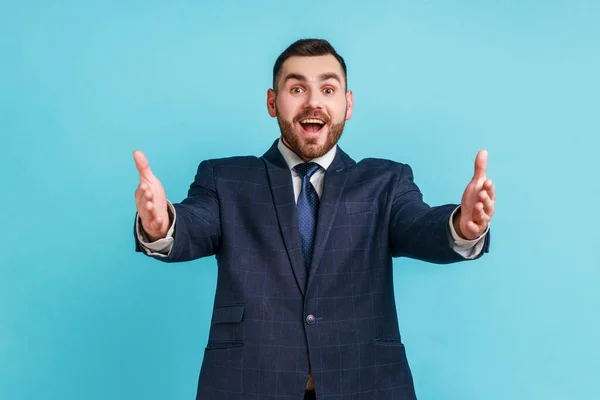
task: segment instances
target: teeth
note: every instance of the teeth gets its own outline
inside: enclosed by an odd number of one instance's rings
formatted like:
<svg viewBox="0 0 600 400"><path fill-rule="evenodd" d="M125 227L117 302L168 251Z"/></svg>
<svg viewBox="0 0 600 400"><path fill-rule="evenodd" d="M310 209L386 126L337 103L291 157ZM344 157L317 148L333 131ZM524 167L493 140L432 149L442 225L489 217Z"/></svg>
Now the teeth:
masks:
<svg viewBox="0 0 600 400"><path fill-rule="evenodd" d="M304 123L317 123L323 125L324 123L324 122L318 119L305 119L299 122Z"/></svg>

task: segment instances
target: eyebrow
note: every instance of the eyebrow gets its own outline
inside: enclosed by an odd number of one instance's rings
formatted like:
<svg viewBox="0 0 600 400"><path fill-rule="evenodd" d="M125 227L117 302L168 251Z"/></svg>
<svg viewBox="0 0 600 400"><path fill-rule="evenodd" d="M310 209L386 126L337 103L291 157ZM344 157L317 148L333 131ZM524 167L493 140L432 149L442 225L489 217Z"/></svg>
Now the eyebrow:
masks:
<svg viewBox="0 0 600 400"><path fill-rule="evenodd" d="M330 73L324 73L319 76L320 80L321 81L325 81L330 79L334 79L338 81L341 86L341 79L338 74L337 74L333 72L328 72ZM303 75L295 73L288 73L284 79L284 83L289 80L294 79L304 82L308 79Z"/></svg>

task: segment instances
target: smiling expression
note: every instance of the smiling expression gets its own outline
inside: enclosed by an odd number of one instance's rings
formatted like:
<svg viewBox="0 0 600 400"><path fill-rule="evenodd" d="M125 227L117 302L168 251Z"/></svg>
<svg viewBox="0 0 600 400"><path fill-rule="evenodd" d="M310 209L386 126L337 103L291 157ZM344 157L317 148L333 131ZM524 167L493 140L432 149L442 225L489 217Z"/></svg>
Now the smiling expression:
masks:
<svg viewBox="0 0 600 400"><path fill-rule="evenodd" d="M335 57L331 55L322 56L294 56L287 59L282 67L276 90L270 89L267 94L267 106L270 116L277 118L281 131L283 143L305 161L310 160L323 155L337 143L343 131L345 122L352 116L353 99L352 92L346 90L346 82L341 66Z"/></svg>

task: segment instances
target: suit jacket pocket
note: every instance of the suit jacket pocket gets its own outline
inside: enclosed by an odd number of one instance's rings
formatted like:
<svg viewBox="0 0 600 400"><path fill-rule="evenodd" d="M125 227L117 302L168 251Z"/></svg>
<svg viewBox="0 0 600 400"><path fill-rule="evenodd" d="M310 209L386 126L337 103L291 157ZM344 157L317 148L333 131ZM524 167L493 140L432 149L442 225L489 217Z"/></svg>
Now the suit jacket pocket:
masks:
<svg viewBox="0 0 600 400"><path fill-rule="evenodd" d="M407 363L406 355L404 346L399 338L378 338L374 340L376 360L377 364L382 365L403 365Z"/></svg>
<svg viewBox="0 0 600 400"><path fill-rule="evenodd" d="M215 349L219 347L223 348L228 346L228 344L243 343L244 339L244 324L243 320L244 314L244 305L237 304L233 305L218 306L213 311L209 336L209 342Z"/></svg>
<svg viewBox="0 0 600 400"><path fill-rule="evenodd" d="M400 347L404 347L403 343L402 343L400 338L399 338L380 337L382 338L378 338L374 339L374 344L378 346L383 346Z"/></svg>
<svg viewBox="0 0 600 400"><path fill-rule="evenodd" d="M240 341L209 341L205 350L203 364L203 369L208 368L214 372L214 368L220 366L231 366L240 364L242 360L244 352L244 343Z"/></svg>
<svg viewBox="0 0 600 400"><path fill-rule="evenodd" d="M245 346L243 345L245 344L241 341L209 341L206 347L206 351L217 350L232 349Z"/></svg>
<svg viewBox="0 0 600 400"><path fill-rule="evenodd" d="M375 365L377 366L376 383L377 387L392 387L399 388L403 386L412 387L413 383L412 376L407 360L405 348L400 339L401 338L383 337L374 340ZM412 396L407 398L413 398Z"/></svg>
<svg viewBox="0 0 600 400"><path fill-rule="evenodd" d="M220 306L215 308L213 312L212 321L213 324L226 323L236 323L241 322L244 314L244 305L228 305L226 306Z"/></svg>
<svg viewBox="0 0 600 400"><path fill-rule="evenodd" d="M244 351L243 332L243 328L242 324L244 312L244 306L240 304L217 306L213 311L212 321L209 336L209 340L205 350L203 368L207 368L206 372L214 373L217 366L225 367L239 364L243 357Z"/></svg>

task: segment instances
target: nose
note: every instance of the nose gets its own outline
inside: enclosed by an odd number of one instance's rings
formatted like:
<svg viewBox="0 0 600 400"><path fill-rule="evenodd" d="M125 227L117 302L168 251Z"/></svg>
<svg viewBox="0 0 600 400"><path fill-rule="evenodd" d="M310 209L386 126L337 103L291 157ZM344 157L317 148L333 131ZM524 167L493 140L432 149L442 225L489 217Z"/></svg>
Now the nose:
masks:
<svg viewBox="0 0 600 400"><path fill-rule="evenodd" d="M311 89L306 97L305 108L312 109L321 109L323 108L323 104L322 97L319 91L312 90Z"/></svg>

